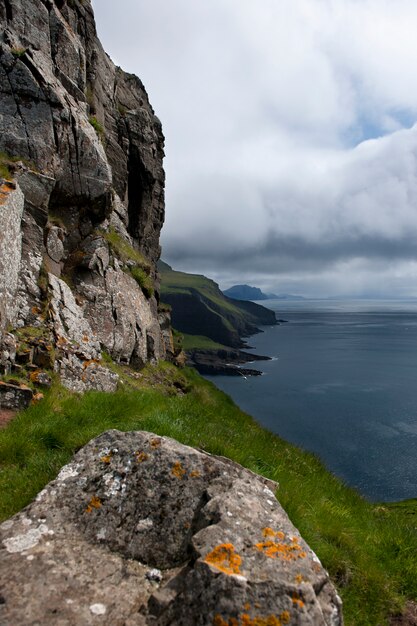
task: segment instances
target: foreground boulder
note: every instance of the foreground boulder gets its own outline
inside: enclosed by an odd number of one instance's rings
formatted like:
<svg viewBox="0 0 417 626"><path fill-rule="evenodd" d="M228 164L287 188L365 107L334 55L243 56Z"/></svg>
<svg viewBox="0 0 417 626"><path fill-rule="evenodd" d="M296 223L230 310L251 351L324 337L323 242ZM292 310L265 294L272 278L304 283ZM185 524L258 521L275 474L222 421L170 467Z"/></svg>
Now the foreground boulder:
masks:
<svg viewBox="0 0 417 626"><path fill-rule="evenodd" d="M277 486L226 459L215 457L182 445L174 440L144 432L123 433L111 430L86 445L28 507L0 526L0 623L14 626L104 624L115 626L151 625L278 626L285 624L338 626L342 624L341 602L319 560L300 536L272 493Z"/></svg>

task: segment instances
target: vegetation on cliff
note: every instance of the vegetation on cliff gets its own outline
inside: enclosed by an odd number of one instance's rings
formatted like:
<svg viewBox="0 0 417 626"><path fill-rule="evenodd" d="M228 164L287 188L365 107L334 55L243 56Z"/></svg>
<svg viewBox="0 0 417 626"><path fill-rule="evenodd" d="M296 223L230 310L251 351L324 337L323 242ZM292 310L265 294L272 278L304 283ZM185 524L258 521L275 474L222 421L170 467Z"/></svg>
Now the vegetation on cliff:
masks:
<svg viewBox="0 0 417 626"><path fill-rule="evenodd" d="M41 402L20 413L0 434L0 516L4 519L25 506L71 457L73 453L95 436L107 429L146 430L173 437L186 444L202 448L212 453L226 456L259 473L279 482L278 498L305 539L318 555L337 586L344 602L344 613L347 626L369 626L386 624L390 614L400 611L406 600L417 597L417 536L415 530L416 502L410 502L405 505L370 504L328 472L317 458L287 443L259 426L233 403L231 399L191 370L179 370L163 362L157 367L148 366L139 373L111 363L107 364L117 370L121 380L118 391L112 394L91 391L82 396L73 394L56 383Z"/></svg>
<svg viewBox="0 0 417 626"><path fill-rule="evenodd" d="M236 348L244 347L241 337L245 337L257 331L258 325L276 324L275 314L270 310L251 302L242 302L230 299L224 296L215 282L205 276L176 271L165 263L159 262L158 266L161 276L161 299L172 306L172 324L178 330L192 336L204 336L219 344ZM188 349L200 347L201 340L194 344L188 339Z"/></svg>

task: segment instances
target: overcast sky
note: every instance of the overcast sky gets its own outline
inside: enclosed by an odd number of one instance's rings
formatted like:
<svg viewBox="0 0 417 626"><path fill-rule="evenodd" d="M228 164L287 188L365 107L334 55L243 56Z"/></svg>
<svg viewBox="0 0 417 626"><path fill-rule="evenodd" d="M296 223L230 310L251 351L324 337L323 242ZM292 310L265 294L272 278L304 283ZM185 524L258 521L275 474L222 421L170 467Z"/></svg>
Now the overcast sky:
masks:
<svg viewBox="0 0 417 626"><path fill-rule="evenodd" d="M178 269L208 274L224 287L243 281L270 291L309 295L365 294L417 296L417 126L417 0L121 0L93 0L99 35L113 61L142 78L166 136L166 220L162 236L163 258Z"/></svg>

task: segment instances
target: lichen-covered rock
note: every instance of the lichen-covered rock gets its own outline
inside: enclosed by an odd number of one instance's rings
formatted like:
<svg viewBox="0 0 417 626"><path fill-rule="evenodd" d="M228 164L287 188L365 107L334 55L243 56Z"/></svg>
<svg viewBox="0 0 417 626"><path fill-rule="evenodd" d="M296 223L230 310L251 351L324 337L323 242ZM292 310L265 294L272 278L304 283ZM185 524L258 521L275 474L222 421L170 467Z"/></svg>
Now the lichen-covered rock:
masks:
<svg viewBox="0 0 417 626"><path fill-rule="evenodd" d="M81 392L91 389L97 389L103 391L113 391L117 388L118 376L101 365L100 343L84 315L82 310L77 304L71 290L65 282L49 273L49 282L51 294L50 311L53 326L56 337L56 345L59 354L55 363L55 369L59 374L64 385L76 392Z"/></svg>
<svg viewBox="0 0 417 626"><path fill-rule="evenodd" d="M47 273L66 280L78 306L77 318L81 326L92 325L100 344L95 351L106 349L115 359L137 365L165 357L165 346L157 316L158 285L156 262L160 256L159 237L164 218L164 172L162 167L164 140L160 122L156 117L140 80L116 67L105 53L97 37L90 0L1 0L0 6L0 150L15 182L0 182L0 351L3 331L9 325L17 327L44 325L58 335L56 307L50 316ZM153 289L146 289L131 277L139 252L145 257ZM70 379L80 374L74 357L57 358L56 369L71 372ZM80 390L88 377L88 387L97 383L100 389L107 386L95 367L94 377L85 373L77 386ZM106 238L113 230L123 244L110 247ZM123 243L136 253L133 260L124 254Z"/></svg>
<svg viewBox="0 0 417 626"><path fill-rule="evenodd" d="M215 457L182 445L174 440L144 432L124 433L109 431L89 443L38 496L35 502L0 527L0 579L4 603L0 605L0 622L20 626L39 623L68 625L89 624L215 626L281 626L285 624L342 626L341 602L320 562L291 523L273 494L277 486L226 459Z"/></svg>
<svg viewBox="0 0 417 626"><path fill-rule="evenodd" d="M33 391L28 387L24 385L13 384L0 381L0 408L18 410L28 407L33 397Z"/></svg>
<svg viewBox="0 0 417 626"><path fill-rule="evenodd" d="M14 325L17 321L18 311L16 300L16 295L19 277L22 242L21 222L24 208L24 197L20 187L9 183L4 183L0 188L0 340L2 331L10 324Z"/></svg>

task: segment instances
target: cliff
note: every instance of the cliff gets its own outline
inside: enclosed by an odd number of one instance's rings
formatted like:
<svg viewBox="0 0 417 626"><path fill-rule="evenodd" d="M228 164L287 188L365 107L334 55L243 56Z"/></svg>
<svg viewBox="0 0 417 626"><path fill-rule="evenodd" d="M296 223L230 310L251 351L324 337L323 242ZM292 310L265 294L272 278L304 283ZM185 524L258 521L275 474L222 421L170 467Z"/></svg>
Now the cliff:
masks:
<svg viewBox="0 0 417 626"><path fill-rule="evenodd" d="M218 343L235 348L245 347L245 343L241 338L259 332L258 325L273 325L277 323L274 312L254 303L233 300L223 295L218 286L214 281L204 276L175 271L165 263L160 263L161 279L161 297L163 301L172 306L172 324L178 330L193 335L203 335Z"/></svg>
<svg viewBox="0 0 417 626"><path fill-rule="evenodd" d="M115 360L138 367L164 357L172 342L167 314L158 314L159 285L156 264L160 254L159 237L164 218L164 136L140 79L117 68L106 54L97 38L91 0L0 0L0 78L0 366L3 373L34 381L41 370L58 372L65 385L77 392L92 388L113 390L118 378L102 364L102 350Z"/></svg>
<svg viewBox="0 0 417 626"><path fill-rule="evenodd" d="M270 358L242 351L241 348L246 346L245 337L260 332L258 325L274 325L278 323L274 311L252 302L235 300L225 296L214 281L204 276L175 271L161 260L158 265L161 272L161 299L172 308L172 322L175 329L181 333L180 341L187 357L187 363L204 375L213 375L217 374L238 376L261 375L261 371L251 368L241 367L242 364L269 359Z"/></svg>

